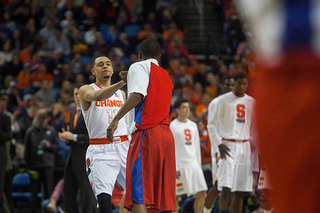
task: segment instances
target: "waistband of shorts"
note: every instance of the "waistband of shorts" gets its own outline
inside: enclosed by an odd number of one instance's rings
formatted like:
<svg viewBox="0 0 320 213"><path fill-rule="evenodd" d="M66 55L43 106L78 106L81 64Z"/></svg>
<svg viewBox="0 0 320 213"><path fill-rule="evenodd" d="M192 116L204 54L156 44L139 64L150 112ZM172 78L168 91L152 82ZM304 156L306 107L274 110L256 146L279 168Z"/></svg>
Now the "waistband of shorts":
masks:
<svg viewBox="0 0 320 213"><path fill-rule="evenodd" d="M107 138L90 138L89 140L89 144L92 145L110 144L114 144L124 142L129 140L128 136L118 136L114 137L114 142L109 142Z"/></svg>
<svg viewBox="0 0 320 213"><path fill-rule="evenodd" d="M250 141L248 140L250 139L240 140L234 139L230 139L222 138L222 140L230 142L241 142L242 143Z"/></svg>

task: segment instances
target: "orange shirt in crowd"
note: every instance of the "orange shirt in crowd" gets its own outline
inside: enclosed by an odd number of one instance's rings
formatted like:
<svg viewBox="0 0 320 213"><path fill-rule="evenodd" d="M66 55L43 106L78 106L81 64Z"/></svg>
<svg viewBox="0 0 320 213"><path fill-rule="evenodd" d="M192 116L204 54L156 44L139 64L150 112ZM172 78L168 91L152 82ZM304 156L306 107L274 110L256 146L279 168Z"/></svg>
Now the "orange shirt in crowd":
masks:
<svg viewBox="0 0 320 213"><path fill-rule="evenodd" d="M208 106L201 103L202 104L197 105L195 112L196 117L197 116L200 115L208 110Z"/></svg>
<svg viewBox="0 0 320 213"><path fill-rule="evenodd" d="M178 35L182 40L184 37L184 35L182 31L177 29L175 32L171 32L173 31L170 29L168 29L164 31L163 34L163 38L165 38L167 44L171 43L173 39L174 35Z"/></svg>
<svg viewBox="0 0 320 213"><path fill-rule="evenodd" d="M26 73L22 71L20 72L19 73L17 79L17 88L21 90L23 90L29 87L31 81L30 74L26 74Z"/></svg>
<svg viewBox="0 0 320 213"><path fill-rule="evenodd" d="M36 73L33 78L32 81L33 82L40 82L44 80L47 80L49 82L53 82L54 79L52 74L48 73Z"/></svg>
<svg viewBox="0 0 320 213"><path fill-rule="evenodd" d="M203 102L202 101L203 94L197 95L194 93L193 92L190 96L190 102L194 104L199 105Z"/></svg>
<svg viewBox="0 0 320 213"><path fill-rule="evenodd" d="M215 85L211 85L213 86L207 86L206 88L206 92L212 97L210 98L214 98L217 97L217 93L218 95L217 90L217 86Z"/></svg>
<svg viewBox="0 0 320 213"><path fill-rule="evenodd" d="M30 61L31 59L31 53L30 53L25 50L21 50L19 53L19 58L22 63L25 63Z"/></svg>
<svg viewBox="0 0 320 213"><path fill-rule="evenodd" d="M200 137L201 151L201 162L202 164L207 163L211 163L211 143L209 137L209 135L207 131L205 131L204 135Z"/></svg>

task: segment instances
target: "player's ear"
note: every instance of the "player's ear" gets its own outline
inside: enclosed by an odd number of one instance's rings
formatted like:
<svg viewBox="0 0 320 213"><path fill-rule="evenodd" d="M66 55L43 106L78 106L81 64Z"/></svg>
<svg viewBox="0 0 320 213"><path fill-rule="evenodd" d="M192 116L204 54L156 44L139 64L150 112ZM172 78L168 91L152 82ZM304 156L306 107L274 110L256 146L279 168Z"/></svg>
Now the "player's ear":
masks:
<svg viewBox="0 0 320 213"><path fill-rule="evenodd" d="M95 77L95 73L93 68L91 68L91 72Z"/></svg>

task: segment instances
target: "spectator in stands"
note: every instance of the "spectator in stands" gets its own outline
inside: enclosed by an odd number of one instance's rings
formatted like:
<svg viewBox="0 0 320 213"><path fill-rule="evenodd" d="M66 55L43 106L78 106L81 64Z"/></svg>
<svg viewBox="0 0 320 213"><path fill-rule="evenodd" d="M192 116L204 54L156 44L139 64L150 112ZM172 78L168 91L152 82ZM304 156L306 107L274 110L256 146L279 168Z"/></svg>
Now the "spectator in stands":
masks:
<svg viewBox="0 0 320 213"><path fill-rule="evenodd" d="M118 39L119 35L119 34L118 30L114 24L110 24L108 28L108 33L107 31L104 35L104 38L107 44L111 45L112 47L115 44Z"/></svg>
<svg viewBox="0 0 320 213"><path fill-rule="evenodd" d="M210 98L215 98L218 94L218 82L217 84L219 78L214 75L213 73L209 72L206 74L206 78L207 84L206 89L205 89L207 93L212 97Z"/></svg>
<svg viewBox="0 0 320 213"><path fill-rule="evenodd" d="M48 41L49 39L54 37L55 35L54 22L55 21L50 18L49 17L46 21L46 25L42 28L40 29L39 34L42 38Z"/></svg>
<svg viewBox="0 0 320 213"><path fill-rule="evenodd" d="M38 65L40 66L39 67L32 80L33 82L33 86L36 86L40 84L42 80L47 80L49 84L53 84L53 76L52 74L48 72L48 66L46 64L42 63Z"/></svg>
<svg viewBox="0 0 320 213"><path fill-rule="evenodd" d="M6 40L4 43L0 52L0 67L5 65L6 64L11 62L13 58L13 55L11 49L11 45L10 40Z"/></svg>
<svg viewBox="0 0 320 213"><path fill-rule="evenodd" d="M31 76L30 65L29 63L25 63L23 66L23 69L19 72L17 80L17 87L21 94L27 89L31 86Z"/></svg>
<svg viewBox="0 0 320 213"><path fill-rule="evenodd" d="M173 41L174 36L177 35L182 39L184 39L184 35L182 31L179 29L178 28L175 22L173 21L172 21L169 26L169 29L163 31L163 38L166 44L168 44Z"/></svg>
<svg viewBox="0 0 320 213"><path fill-rule="evenodd" d="M20 29L15 29L13 32L11 40L11 45L13 50L19 51L23 49L24 45L23 40L21 36L21 32Z"/></svg>
<svg viewBox="0 0 320 213"><path fill-rule="evenodd" d="M13 113L16 109L16 108L20 103L22 101L18 90L16 86L16 82L14 81L10 81L8 89L6 91L9 97L7 108L9 111Z"/></svg>
<svg viewBox="0 0 320 213"><path fill-rule="evenodd" d="M196 121L205 119L205 121L207 116L208 110L208 106L211 100L212 100L211 96L207 93L204 93L202 98L202 102L196 106L195 113L195 117L196 115L197 119Z"/></svg>
<svg viewBox="0 0 320 213"><path fill-rule="evenodd" d="M240 59L238 59L234 61L233 64L233 68L228 71L228 75L233 76L234 76L238 73L241 72L246 73L245 69L243 69L242 64L240 61Z"/></svg>
<svg viewBox="0 0 320 213"><path fill-rule="evenodd" d="M172 43L171 41L168 45L168 55L183 56L187 57L189 54L187 48L183 42L183 41L179 35L175 35L173 38Z"/></svg>
<svg viewBox="0 0 320 213"><path fill-rule="evenodd" d="M84 39L85 43L89 45L89 46L93 46L96 43L98 36L102 35L101 32L98 31L97 26L93 25L94 26L91 26L89 30L84 33Z"/></svg>
<svg viewBox="0 0 320 213"><path fill-rule="evenodd" d="M53 83L51 83L47 80L45 79L40 82L40 88L35 95L36 96L37 104L41 107L51 108L52 106L56 101L56 96L51 90Z"/></svg>
<svg viewBox="0 0 320 213"><path fill-rule="evenodd" d="M63 56L69 56L70 54L70 42L62 36L61 29L56 27L55 29L54 36L51 36L48 40L49 47L51 50L60 52Z"/></svg>
<svg viewBox="0 0 320 213"><path fill-rule="evenodd" d="M143 28L139 33L137 38L139 42L143 41L144 40L150 38L154 36L153 34L154 34L158 33L152 29L152 27L151 23L147 22L146 21L143 25Z"/></svg>
<svg viewBox="0 0 320 213"><path fill-rule="evenodd" d="M32 54L34 50L34 44L30 43L28 43L25 48L20 51L19 54L19 58L21 62L25 63L30 62Z"/></svg>
<svg viewBox="0 0 320 213"><path fill-rule="evenodd" d="M60 127L62 127L63 124L69 124L70 122L70 114L72 110L72 108L70 105L72 98L73 97L69 94L60 92L60 97L59 101L53 104L53 109L52 113L53 117L56 121L56 124Z"/></svg>
<svg viewBox="0 0 320 213"><path fill-rule="evenodd" d="M210 141L208 132L203 121L201 120L198 122L197 123L200 137L201 153L201 163L204 174L208 188L211 188L212 186L212 182L211 163L211 143Z"/></svg>
<svg viewBox="0 0 320 213"><path fill-rule="evenodd" d="M71 27L72 22L74 21L73 18L73 12L71 10L67 10L64 15L65 19L62 20L60 24L63 29L65 29Z"/></svg>
<svg viewBox="0 0 320 213"><path fill-rule="evenodd" d="M18 111L19 109L20 114L20 118L18 121L20 129L18 138L18 142L22 142L24 137L27 130L31 125L37 110L38 109L35 103L34 99L32 95L28 93L23 96L23 101L20 105Z"/></svg>
<svg viewBox="0 0 320 213"><path fill-rule="evenodd" d="M72 60L70 65L71 65L72 72L75 73L83 73L85 68L85 66L82 62L82 55L79 53L75 53Z"/></svg>
<svg viewBox="0 0 320 213"><path fill-rule="evenodd" d="M93 48L93 52L92 50L93 53L98 52L102 53L103 54L107 54L110 50L110 46L107 45L105 41L103 36L101 35L100 34L97 38L97 40Z"/></svg>
<svg viewBox="0 0 320 213"><path fill-rule="evenodd" d="M199 82L203 85L206 85L206 76L208 69L207 65L203 64L204 63L199 63L198 65L197 63L198 72L195 74L194 79L195 82Z"/></svg>
<svg viewBox="0 0 320 213"><path fill-rule="evenodd" d="M80 83L85 84L86 83L84 74L82 73L77 73L75 76L75 80L74 84L79 84Z"/></svg>
<svg viewBox="0 0 320 213"><path fill-rule="evenodd" d="M61 53L58 51L54 52L51 50L50 50L48 41L46 40L41 40L40 43L40 47L37 52L37 54L40 58L43 63L49 63L49 62L58 60L61 56Z"/></svg>
<svg viewBox="0 0 320 213"><path fill-rule="evenodd" d="M48 115L45 109L41 109L37 111L37 112L32 125L28 129L24 138L25 152L25 156L26 168L29 173L32 170L38 172L38 179L31 178L31 191L32 195L30 203L31 211L36 213L38 207L37 194L40 189L39 187L41 183L44 189L43 198L48 199L52 191L54 185L53 181L54 175L55 152L57 152L58 148L58 143L57 134L53 127L47 125L48 119Z"/></svg>
<svg viewBox="0 0 320 213"><path fill-rule="evenodd" d="M123 32L119 34L119 36L118 40L114 45L115 47L119 47L123 52L125 57L129 57L131 53L135 52L134 51L134 48L132 46L129 41L126 33Z"/></svg>
<svg viewBox="0 0 320 213"><path fill-rule="evenodd" d="M194 89L190 96L190 102L194 104L198 105L202 103L203 91L203 87L201 83L199 82L198 82L194 84Z"/></svg>
<svg viewBox="0 0 320 213"><path fill-rule="evenodd" d="M97 24L97 21L95 17L95 11L93 7L87 7L86 11L84 15L84 17L80 24L80 26L79 26L82 31L87 31L89 30L91 26L93 26Z"/></svg>
<svg viewBox="0 0 320 213"><path fill-rule="evenodd" d="M72 53L81 53L83 55L87 55L88 51L88 46L81 38L81 34L79 30L76 29L72 31L72 36L71 40L72 48Z"/></svg>
<svg viewBox="0 0 320 213"><path fill-rule="evenodd" d="M15 77L17 77L18 73L22 70L23 66L23 63L20 61L19 56L19 52L15 51L12 51L12 61L8 63L7 63L3 66L1 70L4 76L11 75Z"/></svg>

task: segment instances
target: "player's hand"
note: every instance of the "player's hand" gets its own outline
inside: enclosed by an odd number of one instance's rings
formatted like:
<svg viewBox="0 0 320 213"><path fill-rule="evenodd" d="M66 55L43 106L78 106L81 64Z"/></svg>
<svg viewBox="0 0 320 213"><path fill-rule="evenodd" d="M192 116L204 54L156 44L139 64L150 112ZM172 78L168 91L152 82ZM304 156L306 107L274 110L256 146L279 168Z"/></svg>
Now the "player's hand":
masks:
<svg viewBox="0 0 320 213"><path fill-rule="evenodd" d="M127 77L128 71L122 71L119 73L119 77L126 83L127 83Z"/></svg>
<svg viewBox="0 0 320 213"><path fill-rule="evenodd" d="M176 171L176 179L180 179L181 174L180 171Z"/></svg>
<svg viewBox="0 0 320 213"><path fill-rule="evenodd" d="M44 148L48 148L52 145L51 144L48 140L43 139L45 140L40 141L40 146Z"/></svg>
<svg viewBox="0 0 320 213"><path fill-rule="evenodd" d="M221 144L218 146L221 158L222 159L226 159L227 156L231 157L230 156L230 149L226 146L228 145L222 144Z"/></svg>
<svg viewBox="0 0 320 213"><path fill-rule="evenodd" d="M107 129L107 138L109 142L113 142L114 141L114 137L113 139L114 132L117 128L119 121L114 119L113 119L108 128Z"/></svg>
<svg viewBox="0 0 320 213"><path fill-rule="evenodd" d="M69 131L65 131L64 127L63 129L62 127L62 132L58 132L58 135L59 139L60 139L64 141L73 140L73 133L72 133Z"/></svg>
<svg viewBox="0 0 320 213"><path fill-rule="evenodd" d="M56 203L52 201L51 200L47 207L48 211L51 212L55 212L56 210Z"/></svg>

